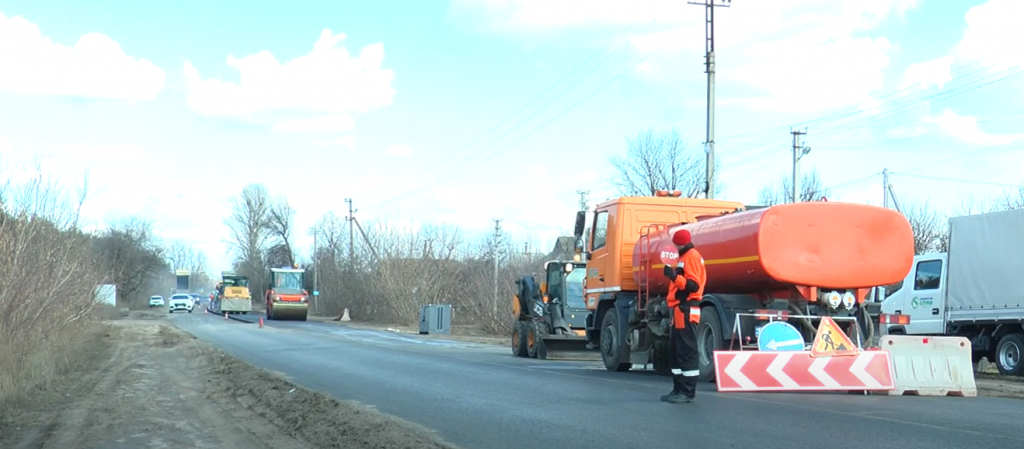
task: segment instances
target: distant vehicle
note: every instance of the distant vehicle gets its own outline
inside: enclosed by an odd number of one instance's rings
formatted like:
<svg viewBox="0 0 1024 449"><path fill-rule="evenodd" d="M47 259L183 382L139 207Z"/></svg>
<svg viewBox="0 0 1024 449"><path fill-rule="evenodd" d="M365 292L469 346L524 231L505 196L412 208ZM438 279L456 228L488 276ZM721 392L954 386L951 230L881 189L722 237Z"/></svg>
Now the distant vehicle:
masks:
<svg viewBox="0 0 1024 449"><path fill-rule="evenodd" d="M172 313L177 310L187 310L190 314L194 308L193 300L190 295L186 294L175 294L170 297L169 313Z"/></svg>
<svg viewBox="0 0 1024 449"><path fill-rule="evenodd" d="M193 304L194 305L198 305L200 302L201 298L199 294L192 293L190 294L189 295L192 300Z"/></svg>
<svg viewBox="0 0 1024 449"><path fill-rule="evenodd" d="M155 295L150 297L149 302L149 306L152 307L159 307L164 305L164 301L163 297L158 295Z"/></svg>

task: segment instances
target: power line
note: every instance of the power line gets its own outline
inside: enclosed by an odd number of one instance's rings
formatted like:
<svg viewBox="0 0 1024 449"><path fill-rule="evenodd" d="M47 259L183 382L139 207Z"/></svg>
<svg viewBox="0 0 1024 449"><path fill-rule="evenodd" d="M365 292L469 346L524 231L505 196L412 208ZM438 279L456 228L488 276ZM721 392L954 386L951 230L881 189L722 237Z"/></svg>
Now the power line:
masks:
<svg viewBox="0 0 1024 449"><path fill-rule="evenodd" d="M985 185L1013 187L1019 187L1020 184L1001 183L981 181L977 181L933 176L916 175L894 172L890 172L890 174L894 175L933 180L954 182L963 183Z"/></svg>
<svg viewBox="0 0 1024 449"><path fill-rule="evenodd" d="M523 140L542 129L614 82L637 66L664 47L663 44L622 72L572 105L560 112L544 123L502 147L495 150L490 153L492 155L502 151ZM445 177L443 180L437 180L429 187L414 189L407 189L407 192L391 199L378 203L378 206L388 204L426 192L444 183L458 179L460 174L465 174L465 171L460 172L455 170L457 174ZM455 168L460 168L463 163ZM472 158L463 161L468 162Z"/></svg>

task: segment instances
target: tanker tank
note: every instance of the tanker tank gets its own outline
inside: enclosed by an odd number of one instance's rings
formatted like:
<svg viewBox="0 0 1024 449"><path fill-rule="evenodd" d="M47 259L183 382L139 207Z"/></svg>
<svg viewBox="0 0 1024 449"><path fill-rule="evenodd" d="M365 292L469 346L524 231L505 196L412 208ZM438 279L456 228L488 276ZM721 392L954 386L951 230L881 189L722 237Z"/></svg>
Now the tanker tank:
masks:
<svg viewBox="0 0 1024 449"><path fill-rule="evenodd" d="M914 255L914 241L911 226L903 215L893 210L861 204L826 202L802 202L728 214L691 223L671 225L640 238L634 247L632 261L634 281L651 295L666 294L669 285L662 271L665 264L675 266L679 255L670 238L679 229L689 229L694 244L705 260L707 279L704 294L752 294L789 289L793 286L809 286L833 289L869 288L901 282L911 268Z"/></svg>

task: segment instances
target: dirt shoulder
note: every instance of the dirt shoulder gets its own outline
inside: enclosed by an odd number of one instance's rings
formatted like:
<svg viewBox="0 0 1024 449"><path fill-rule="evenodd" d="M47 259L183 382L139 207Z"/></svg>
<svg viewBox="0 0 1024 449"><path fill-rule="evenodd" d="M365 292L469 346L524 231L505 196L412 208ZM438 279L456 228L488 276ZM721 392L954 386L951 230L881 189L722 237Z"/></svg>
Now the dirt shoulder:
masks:
<svg viewBox="0 0 1024 449"><path fill-rule="evenodd" d="M63 377L66 381L19 404L0 405L9 412L0 416L0 447L17 449L40 448L176 448L183 447L206 448L454 448L426 429L354 403L337 401L329 396L297 386L269 372L247 364L201 342L152 313L133 311L128 318L109 322L89 347L91 363Z"/></svg>

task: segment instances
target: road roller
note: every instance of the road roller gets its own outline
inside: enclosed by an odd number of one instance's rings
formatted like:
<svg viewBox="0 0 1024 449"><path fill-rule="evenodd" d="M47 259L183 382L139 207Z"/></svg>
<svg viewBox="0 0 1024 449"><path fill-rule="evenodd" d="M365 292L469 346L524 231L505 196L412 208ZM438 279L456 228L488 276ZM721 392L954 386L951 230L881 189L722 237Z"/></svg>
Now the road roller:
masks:
<svg viewBox="0 0 1024 449"><path fill-rule="evenodd" d="M309 307L309 293L304 287L304 276L305 270L296 266L280 268L270 268L270 285L266 292L266 312L268 320L291 320L306 321Z"/></svg>

